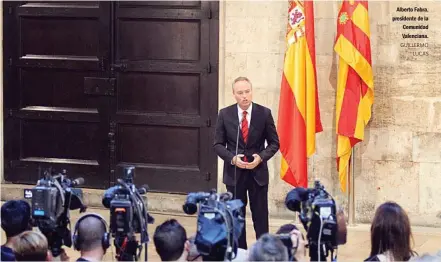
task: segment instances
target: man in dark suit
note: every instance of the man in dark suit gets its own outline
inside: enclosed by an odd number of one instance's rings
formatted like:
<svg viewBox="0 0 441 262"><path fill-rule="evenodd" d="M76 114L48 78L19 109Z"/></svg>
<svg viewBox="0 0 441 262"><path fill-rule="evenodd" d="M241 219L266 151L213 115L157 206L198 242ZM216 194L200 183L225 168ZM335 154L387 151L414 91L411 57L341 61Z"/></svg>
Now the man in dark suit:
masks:
<svg viewBox="0 0 441 262"><path fill-rule="evenodd" d="M238 103L222 109L219 113L216 128L214 145L214 149L218 156L224 160L223 181L226 186L228 191L232 193L235 199L240 199L244 202L243 213L245 218L248 191L252 218L257 239L262 235L269 231L268 216L268 190L269 176L267 162L279 149L279 139L270 109L252 102L252 83L245 77L238 77L233 84L233 95ZM246 236L246 231L244 226L243 232L239 239L239 248L247 249ZM265 147L265 139L267 143L267 147Z"/></svg>

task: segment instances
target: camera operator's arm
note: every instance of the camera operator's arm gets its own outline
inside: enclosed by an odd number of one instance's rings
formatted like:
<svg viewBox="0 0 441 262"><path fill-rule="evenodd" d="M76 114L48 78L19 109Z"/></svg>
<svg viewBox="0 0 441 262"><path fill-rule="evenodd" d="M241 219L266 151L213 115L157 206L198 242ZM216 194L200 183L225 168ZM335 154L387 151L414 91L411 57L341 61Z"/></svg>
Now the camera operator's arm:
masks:
<svg viewBox="0 0 441 262"><path fill-rule="evenodd" d="M293 244L293 249L297 250L296 251L294 255L295 261L304 262L308 261L307 260L306 251L306 246L307 242L304 238L302 234L299 230L296 229L290 232L291 236L291 240Z"/></svg>

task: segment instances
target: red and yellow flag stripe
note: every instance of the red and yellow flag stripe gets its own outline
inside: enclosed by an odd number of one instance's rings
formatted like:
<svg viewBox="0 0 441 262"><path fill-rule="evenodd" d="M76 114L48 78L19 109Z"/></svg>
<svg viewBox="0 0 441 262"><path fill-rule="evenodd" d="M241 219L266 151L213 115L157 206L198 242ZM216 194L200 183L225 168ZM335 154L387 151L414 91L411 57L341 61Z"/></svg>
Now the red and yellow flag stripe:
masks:
<svg viewBox="0 0 441 262"><path fill-rule="evenodd" d="M337 166L339 174L340 186L342 191L346 193L348 166L351 155L351 151L353 146L364 139L364 130L371 117L371 108L374 101L373 76L371 57L370 36L368 9L368 1L343 0L338 16L337 27L337 37L334 49L339 56L339 68L337 88L336 103L337 151Z"/></svg>
<svg viewBox="0 0 441 262"><path fill-rule="evenodd" d="M286 37L287 49L285 55L279 106L278 125L278 131L280 143L280 150L282 155L281 170L281 178L288 183L294 186L307 187L307 157L311 156L315 151L315 134L323 130L320 117L317 88L315 52L314 19L313 1L305 1L289 0L288 19L288 27Z"/></svg>

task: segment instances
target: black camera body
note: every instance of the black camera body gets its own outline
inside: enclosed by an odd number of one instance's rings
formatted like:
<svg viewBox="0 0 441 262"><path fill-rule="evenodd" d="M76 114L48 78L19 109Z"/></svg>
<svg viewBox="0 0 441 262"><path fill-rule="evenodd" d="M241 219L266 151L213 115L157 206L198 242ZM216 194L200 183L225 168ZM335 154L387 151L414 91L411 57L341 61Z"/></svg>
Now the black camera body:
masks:
<svg viewBox="0 0 441 262"><path fill-rule="evenodd" d="M137 260L139 255L136 255L136 251L142 249L142 245L139 246L134 234L141 233L141 244L147 244L148 240L147 223L151 224L155 221L147 212L144 201L142 197L147 191L147 185L137 189L134 184L135 171L135 167L124 167L123 172L123 179L118 179L118 185L110 188L105 192L102 201L103 206L110 210L110 232L117 248L117 258L121 261L128 261ZM124 242L129 243L123 248L121 248ZM147 248L145 254L147 258Z"/></svg>
<svg viewBox="0 0 441 262"><path fill-rule="evenodd" d="M214 188L210 193L202 192L188 194L186 202L183 206L184 213L192 215L196 213L199 202L199 212L197 222L197 233L195 239L195 244L199 253L200 253L205 261L221 261L234 259L237 253L238 245L238 239L244 227L244 219L241 213L241 209L243 205L242 201L237 199L232 200L232 193L217 194Z"/></svg>
<svg viewBox="0 0 441 262"><path fill-rule="evenodd" d="M80 209L80 213L86 211L86 207L82 201L82 190L74 187L84 183L84 178L79 178L72 180L68 179L65 171L56 175L52 175L52 169L49 169L44 172L44 178L40 179L35 187L31 189L24 189L24 195L25 199L31 199L31 213L33 224L46 236L50 248L54 257L57 257L62 252L61 245L71 247L72 243L71 238L71 231L66 227L70 224L69 215L69 210L73 210Z"/></svg>
<svg viewBox="0 0 441 262"><path fill-rule="evenodd" d="M337 233L338 229L336 204L334 200L319 181L315 181L313 188L309 188L307 189L299 187L294 189L287 194L285 202L287 208L292 211L299 212L299 218L307 232L307 237L311 259L311 261L326 261L327 253L336 249L338 244ZM320 260L324 258L326 260Z"/></svg>

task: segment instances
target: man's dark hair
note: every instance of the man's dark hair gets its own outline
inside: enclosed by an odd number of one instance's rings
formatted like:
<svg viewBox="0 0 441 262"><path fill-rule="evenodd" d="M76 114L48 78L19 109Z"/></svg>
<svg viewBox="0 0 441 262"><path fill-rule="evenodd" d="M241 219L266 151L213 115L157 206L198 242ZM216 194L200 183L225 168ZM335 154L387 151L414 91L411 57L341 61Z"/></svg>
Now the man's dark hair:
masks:
<svg viewBox="0 0 441 262"><path fill-rule="evenodd" d="M267 233L261 236L256 243L252 246L250 251L248 261L288 261L289 259L288 253L287 249L281 240L274 236Z"/></svg>
<svg viewBox="0 0 441 262"><path fill-rule="evenodd" d="M179 259L183 252L187 238L186 230L181 226L179 222L174 219L171 219L164 222L156 228L153 238L156 250L162 261L171 261Z"/></svg>
<svg viewBox="0 0 441 262"><path fill-rule="evenodd" d="M32 228L30 224L31 214L31 210L30 206L26 201L22 200L10 200L2 205L1 210L1 226L5 233L8 238L13 237L23 232Z"/></svg>
<svg viewBox="0 0 441 262"><path fill-rule="evenodd" d="M104 234L106 233L106 226L99 218L92 216L88 216L82 220L78 226L78 239L80 251L90 251L98 248L102 248L103 246L102 242Z"/></svg>
<svg viewBox="0 0 441 262"><path fill-rule="evenodd" d="M299 229L295 226L297 225L291 224L285 224L281 226L276 233L277 234L288 234L294 230L298 230Z"/></svg>

